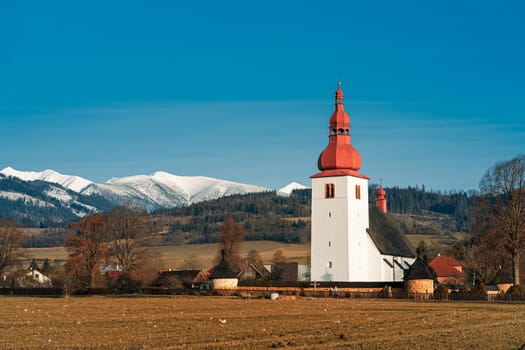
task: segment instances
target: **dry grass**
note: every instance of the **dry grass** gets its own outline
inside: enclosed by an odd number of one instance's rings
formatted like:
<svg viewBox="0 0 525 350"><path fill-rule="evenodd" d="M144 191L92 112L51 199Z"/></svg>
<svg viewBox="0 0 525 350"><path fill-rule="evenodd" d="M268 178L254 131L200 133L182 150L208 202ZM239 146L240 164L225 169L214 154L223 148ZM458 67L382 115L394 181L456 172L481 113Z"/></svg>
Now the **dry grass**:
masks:
<svg viewBox="0 0 525 350"><path fill-rule="evenodd" d="M220 297L181 297L113 298L98 297L53 299L47 298L0 297L0 307L3 316L0 320L0 348L5 349L265 349L277 347L300 349L423 349L467 348L480 349L517 349L525 343L525 305L478 303L452 303L349 299L322 299L300 298L296 300L261 300Z"/></svg>
<svg viewBox="0 0 525 350"><path fill-rule="evenodd" d="M183 264L185 259L190 256L194 256L198 257L203 269L209 269L213 264L212 262L217 251L217 244L187 244L189 245L168 246L152 247L150 248L155 257L161 257L165 268L179 269ZM310 252L310 244L288 244L280 242L270 241L245 241L241 247L241 255L245 256L249 250L254 249L259 252L264 262L269 264L276 250L281 249L286 257L293 261L305 264ZM46 258L51 260L67 258L67 253L64 247L55 247L51 248L34 248L28 249L29 257L41 261Z"/></svg>

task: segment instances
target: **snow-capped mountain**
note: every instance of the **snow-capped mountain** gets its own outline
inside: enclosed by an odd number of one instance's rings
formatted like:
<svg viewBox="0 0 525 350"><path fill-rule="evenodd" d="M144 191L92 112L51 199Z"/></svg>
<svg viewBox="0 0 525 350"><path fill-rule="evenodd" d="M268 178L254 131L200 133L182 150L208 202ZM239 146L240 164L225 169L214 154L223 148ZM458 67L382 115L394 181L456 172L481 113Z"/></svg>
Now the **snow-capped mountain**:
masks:
<svg viewBox="0 0 525 350"><path fill-rule="evenodd" d="M47 224L67 223L76 220L80 217L92 214L98 211L102 211L110 209L113 205L111 202L99 196L86 196L53 183L40 180L26 181L14 176L8 177L0 173L0 210L3 218L15 221L19 223L32 226L40 224Z"/></svg>
<svg viewBox="0 0 525 350"><path fill-rule="evenodd" d="M19 171L14 169L10 167L6 167L0 171L0 173L8 177L15 177L25 181L31 181L40 180L61 185L63 187L77 192L81 191L93 182L78 176L64 175L50 169L39 172L29 171Z"/></svg>
<svg viewBox="0 0 525 350"><path fill-rule="evenodd" d="M160 208L183 206L202 201L214 199L229 195L269 191L269 189L253 185L244 184L212 178L199 176L178 176L160 171L150 175L142 175L113 179L103 184L92 184L80 192L84 195L92 195L96 194L104 197L117 204L121 204L130 201L148 210L154 210Z"/></svg>
<svg viewBox="0 0 525 350"><path fill-rule="evenodd" d="M298 190L307 189L308 187L303 185L296 182L291 182L291 183L278 190L277 189L277 194L284 196L289 196L292 192L294 190Z"/></svg>
<svg viewBox="0 0 525 350"><path fill-rule="evenodd" d="M142 175L111 179L105 183L98 184L78 176L64 175L52 170L47 170L40 172L26 172L7 167L0 171L0 179L23 182L28 185L19 191L3 191L0 185L0 199L19 203L23 202L27 206L43 208L52 208L58 205L62 208L70 208L72 213L79 217L98 211L106 210L110 207L130 202L135 204L149 211L161 208L166 208L187 205L201 201L214 199L230 195L269 191L269 189L258 186L199 176L178 176L159 171L151 175ZM91 202L100 203L99 207Z"/></svg>

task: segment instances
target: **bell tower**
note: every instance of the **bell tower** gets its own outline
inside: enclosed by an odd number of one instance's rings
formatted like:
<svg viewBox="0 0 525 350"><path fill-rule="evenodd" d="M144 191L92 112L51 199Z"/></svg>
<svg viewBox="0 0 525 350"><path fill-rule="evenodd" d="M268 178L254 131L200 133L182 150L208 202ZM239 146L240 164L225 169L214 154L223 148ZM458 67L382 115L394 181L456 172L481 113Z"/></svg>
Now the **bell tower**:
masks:
<svg viewBox="0 0 525 350"><path fill-rule="evenodd" d="M351 145L350 118L344 109L344 95L339 81L335 96L335 109L329 120L329 143L319 157L318 162L319 173L312 175L311 251L311 280L320 281L369 281L368 259L370 242L367 231L369 226L368 191L368 178L359 172L362 163L360 153Z"/></svg>

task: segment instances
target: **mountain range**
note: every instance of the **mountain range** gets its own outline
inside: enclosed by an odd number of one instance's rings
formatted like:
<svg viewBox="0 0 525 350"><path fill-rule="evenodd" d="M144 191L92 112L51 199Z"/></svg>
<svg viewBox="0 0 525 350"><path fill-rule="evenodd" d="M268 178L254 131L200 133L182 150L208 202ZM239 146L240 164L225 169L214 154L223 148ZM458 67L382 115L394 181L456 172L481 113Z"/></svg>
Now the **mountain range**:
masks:
<svg viewBox="0 0 525 350"><path fill-rule="evenodd" d="M274 190L258 186L200 176L179 176L160 171L147 175L141 175L111 179L104 183L95 183L82 177L62 174L52 170L45 170L40 172L15 170L9 166L0 171L0 212L2 217L27 225L53 225L71 221L98 211L105 211L114 206L126 203L133 203L149 211L163 208L178 207L235 194L241 194L270 191ZM282 195L289 195L293 189L305 188L298 183L292 183L276 191Z"/></svg>

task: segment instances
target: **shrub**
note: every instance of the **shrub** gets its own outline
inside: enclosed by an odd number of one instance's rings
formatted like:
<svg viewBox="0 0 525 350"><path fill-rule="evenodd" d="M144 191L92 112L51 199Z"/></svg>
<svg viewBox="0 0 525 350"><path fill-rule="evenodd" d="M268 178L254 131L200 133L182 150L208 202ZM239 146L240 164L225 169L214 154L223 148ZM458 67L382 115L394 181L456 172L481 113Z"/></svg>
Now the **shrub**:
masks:
<svg viewBox="0 0 525 350"><path fill-rule="evenodd" d="M448 300L449 297L449 293L447 288L443 285L438 285L438 286L434 291L434 299L439 300Z"/></svg>
<svg viewBox="0 0 525 350"><path fill-rule="evenodd" d="M487 290L484 282L479 282L475 287L471 289L470 293L475 300L486 300L488 297Z"/></svg>
<svg viewBox="0 0 525 350"><path fill-rule="evenodd" d="M392 298L392 288L388 286L386 284L378 294L378 297L381 298Z"/></svg>
<svg viewBox="0 0 525 350"><path fill-rule="evenodd" d="M525 287L521 285L512 285L507 291L506 293L507 295L518 296L525 296Z"/></svg>

